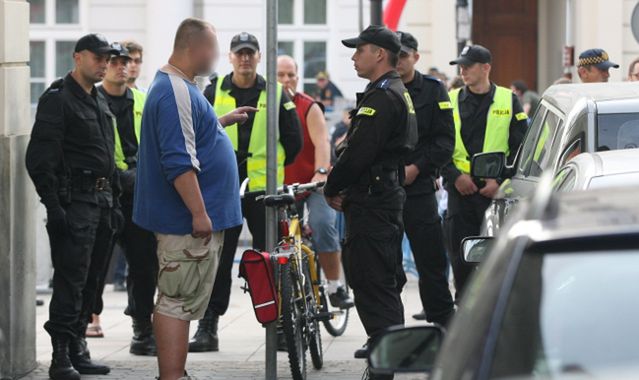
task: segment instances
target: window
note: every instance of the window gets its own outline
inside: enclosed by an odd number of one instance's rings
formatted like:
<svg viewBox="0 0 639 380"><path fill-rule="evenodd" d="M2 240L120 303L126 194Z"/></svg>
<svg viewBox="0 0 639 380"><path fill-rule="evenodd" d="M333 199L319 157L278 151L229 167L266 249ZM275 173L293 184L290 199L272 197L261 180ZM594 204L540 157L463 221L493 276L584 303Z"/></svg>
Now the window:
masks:
<svg viewBox="0 0 639 380"><path fill-rule="evenodd" d="M327 18L327 11L326 0L304 0L304 24L315 25L321 25L326 24Z"/></svg>
<svg viewBox="0 0 639 380"><path fill-rule="evenodd" d="M597 132L597 151L603 151L610 150L635 148L639 147L639 113L622 113L618 114L602 114L598 115Z"/></svg>
<svg viewBox="0 0 639 380"><path fill-rule="evenodd" d="M73 54L76 41L56 41L55 55L56 63L55 73L56 77L62 77L66 75L73 67Z"/></svg>
<svg viewBox="0 0 639 380"><path fill-rule="evenodd" d="M547 109L544 105L540 105L524 139L518 160L517 171L517 175L526 176L529 168L532 161L532 157L539 132L546 116Z"/></svg>
<svg viewBox="0 0 639 380"><path fill-rule="evenodd" d="M46 13L45 8L46 4L45 0L29 0L30 8L30 24L44 24L46 20Z"/></svg>
<svg viewBox="0 0 639 380"><path fill-rule="evenodd" d="M559 161L559 165L562 166L566 164L570 160L579 154L583 152L582 145L583 145L581 137L578 137L577 139L571 142L568 146L562 153Z"/></svg>
<svg viewBox="0 0 639 380"><path fill-rule="evenodd" d="M294 16L294 0L278 0L278 24L285 25L289 25L293 24Z"/></svg>
<svg viewBox="0 0 639 380"><path fill-rule="evenodd" d="M294 57L294 42L292 41L278 41L278 55L288 55L292 57Z"/></svg>
<svg viewBox="0 0 639 380"><path fill-rule="evenodd" d="M627 300L635 299L639 288L636 278L639 252L632 250L589 251L584 247L582 251L557 253L533 251L524 254L510 292L497 340L490 378L568 378L572 375L596 378L616 377L612 373L635 373L626 371L636 368L639 359L639 352L636 348L637 335L636 322L639 317L639 304Z"/></svg>
<svg viewBox="0 0 639 380"><path fill-rule="evenodd" d="M79 24L79 0L55 0L55 11L56 17L55 22L59 24Z"/></svg>
<svg viewBox="0 0 639 380"><path fill-rule="evenodd" d="M535 150L532 158L533 160L528 175L530 176L539 177L542 173L548 167L549 159L548 159L551 155L551 147L555 131L563 124L562 120L555 114L549 111L546 116L539 138L535 146Z"/></svg>
<svg viewBox="0 0 639 380"><path fill-rule="evenodd" d="M40 96L45 90L46 83L45 66L46 68L45 49L45 41L30 41L30 60L29 64L31 71L31 103L37 103Z"/></svg>
<svg viewBox="0 0 639 380"><path fill-rule="evenodd" d="M557 191L564 192L573 191L576 181L576 174L575 170L571 167L564 167L555 177L553 184L553 188Z"/></svg>
<svg viewBox="0 0 639 380"><path fill-rule="evenodd" d="M326 42L322 41L304 41L304 57L303 74L304 92L311 94L315 92L316 89L315 78L318 73L326 70Z"/></svg>

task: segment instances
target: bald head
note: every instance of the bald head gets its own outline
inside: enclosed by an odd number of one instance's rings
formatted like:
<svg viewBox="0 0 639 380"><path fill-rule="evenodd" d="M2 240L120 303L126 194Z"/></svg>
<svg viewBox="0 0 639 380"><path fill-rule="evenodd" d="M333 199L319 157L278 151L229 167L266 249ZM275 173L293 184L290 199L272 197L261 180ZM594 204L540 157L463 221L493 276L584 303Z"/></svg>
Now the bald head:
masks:
<svg viewBox="0 0 639 380"><path fill-rule="evenodd" d="M198 43L198 41L211 35L215 35L215 29L212 24L200 19L194 18L187 18L179 25L174 42L174 50L177 51L187 49L193 45Z"/></svg>
<svg viewBox="0 0 639 380"><path fill-rule="evenodd" d="M174 50L170 61L177 62L192 75L199 76L208 76L212 71L213 66L218 57L218 44L215 29L212 24L200 19L192 18L187 18L180 24L176 33L174 44Z"/></svg>
<svg viewBox="0 0 639 380"><path fill-rule="evenodd" d="M297 72L298 68L296 61L291 57L287 55L283 55L278 57L277 62L277 74L278 80L287 90L287 92L294 94L296 91L299 79Z"/></svg>

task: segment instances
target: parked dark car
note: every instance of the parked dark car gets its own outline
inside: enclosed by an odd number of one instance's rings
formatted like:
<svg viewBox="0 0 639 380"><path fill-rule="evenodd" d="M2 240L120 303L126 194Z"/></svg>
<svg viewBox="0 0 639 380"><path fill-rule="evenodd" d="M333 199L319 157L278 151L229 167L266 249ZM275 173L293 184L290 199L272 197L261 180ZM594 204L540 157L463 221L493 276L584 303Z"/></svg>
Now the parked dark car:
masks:
<svg viewBox="0 0 639 380"><path fill-rule="evenodd" d="M403 372L429 373L429 380L540 379L639 379L639 304L636 300L639 289L639 205L637 198L638 187L614 188L552 194L552 176L546 175L547 179L534 198L521 203L516 215L492 242L490 253L473 277L448 331L434 326L422 326L389 330L372 344L369 363L373 371L382 373ZM464 241L463 248L468 258L478 246L483 251L482 238L472 238Z"/></svg>

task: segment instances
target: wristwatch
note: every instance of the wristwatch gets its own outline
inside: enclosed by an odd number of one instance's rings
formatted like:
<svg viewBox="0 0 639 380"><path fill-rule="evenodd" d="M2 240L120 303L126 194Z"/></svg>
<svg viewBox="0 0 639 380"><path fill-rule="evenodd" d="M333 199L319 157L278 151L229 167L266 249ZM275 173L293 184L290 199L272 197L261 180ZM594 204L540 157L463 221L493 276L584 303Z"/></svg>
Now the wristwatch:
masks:
<svg viewBox="0 0 639 380"><path fill-rule="evenodd" d="M322 167L321 167L317 169L316 168L315 172L320 174L324 175L328 174L328 170L326 168Z"/></svg>

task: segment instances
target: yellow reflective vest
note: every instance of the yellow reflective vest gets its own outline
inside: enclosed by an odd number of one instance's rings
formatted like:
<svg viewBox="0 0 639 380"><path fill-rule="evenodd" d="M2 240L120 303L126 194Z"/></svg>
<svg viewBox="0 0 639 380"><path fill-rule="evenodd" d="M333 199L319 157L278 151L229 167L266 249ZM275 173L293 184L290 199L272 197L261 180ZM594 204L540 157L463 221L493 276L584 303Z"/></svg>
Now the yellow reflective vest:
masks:
<svg viewBox="0 0 639 380"><path fill-rule="evenodd" d="M143 92L136 89L129 89L132 91L134 100L133 107L134 132L139 145L143 109L146 98L146 94ZM127 170L129 165L125 162L125 158L117 126L115 126L115 163L117 168L121 170Z"/></svg>
<svg viewBox="0 0 639 380"><path fill-rule="evenodd" d="M513 116L512 97L512 91L503 87L497 86L494 93L493 102L490 107L488 112L486 124L486 129L483 148L482 152L503 152L508 156L510 152L508 143L510 124ZM453 156L453 163L463 174L470 174L470 166L471 158L468 153L461 136L461 119L459 111L459 94L462 89L455 89L449 93L450 99L453 106L453 116L454 120L456 141Z"/></svg>
<svg viewBox="0 0 639 380"><path fill-rule="evenodd" d="M247 157L247 173L249 180L249 186L250 191L262 190L266 188L266 182L267 162L266 158L267 144L267 129L266 90L262 90L259 97L257 107L260 110L256 113L252 126L248 150L252 157ZM214 105L214 109L218 117L226 114L237 108L236 102L235 98L230 95L230 91L222 89L221 85L225 79L221 76L217 81ZM285 152L283 147L279 141L279 128L276 128L278 144L277 145L277 186L282 185L284 180L284 172ZM235 150L238 151L238 124L233 124L225 128L226 132L232 143ZM278 107L281 100L282 86L278 82L277 89L277 100Z"/></svg>

